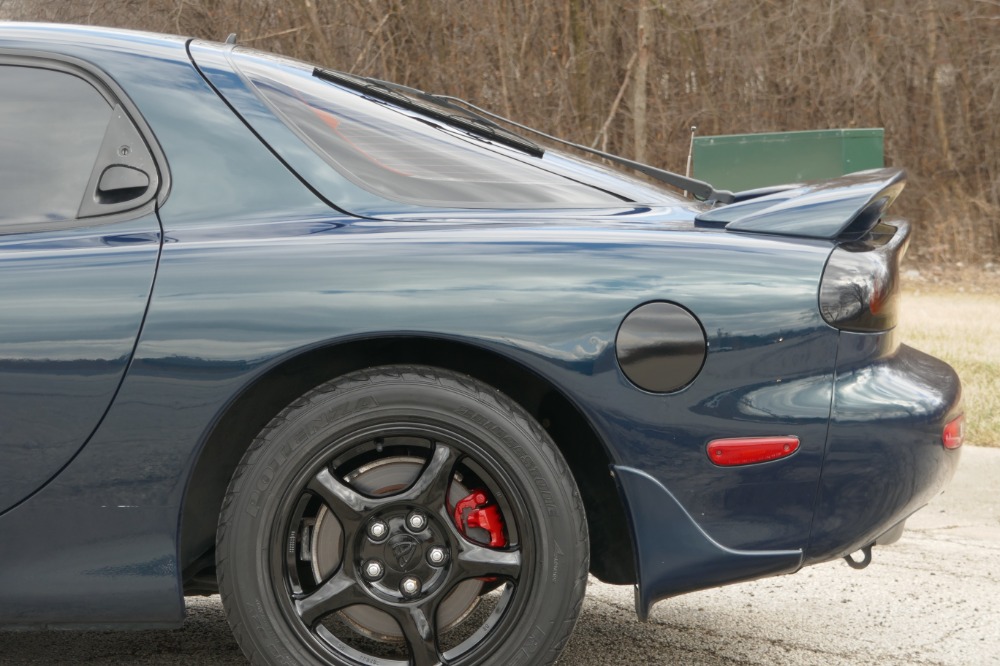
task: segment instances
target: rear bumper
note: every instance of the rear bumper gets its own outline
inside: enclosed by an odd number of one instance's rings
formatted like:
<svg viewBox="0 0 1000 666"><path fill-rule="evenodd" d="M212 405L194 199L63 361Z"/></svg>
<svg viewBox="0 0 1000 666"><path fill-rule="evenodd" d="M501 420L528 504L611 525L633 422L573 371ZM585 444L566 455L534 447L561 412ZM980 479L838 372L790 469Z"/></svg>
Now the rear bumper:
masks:
<svg viewBox="0 0 1000 666"><path fill-rule="evenodd" d="M880 335L842 333L834 389L832 415L813 528L804 563L808 564L837 558L873 542L932 499L953 476L961 450L947 450L941 442L944 425L961 413L961 387L957 375L947 363L904 345L896 345L894 332Z"/></svg>

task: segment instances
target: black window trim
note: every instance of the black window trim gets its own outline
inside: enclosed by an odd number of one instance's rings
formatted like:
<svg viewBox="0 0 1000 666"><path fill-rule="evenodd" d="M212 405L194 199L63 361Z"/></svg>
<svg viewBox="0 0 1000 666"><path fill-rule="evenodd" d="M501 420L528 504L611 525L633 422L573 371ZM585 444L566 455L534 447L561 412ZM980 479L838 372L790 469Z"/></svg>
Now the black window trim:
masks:
<svg viewBox="0 0 1000 666"><path fill-rule="evenodd" d="M57 221L47 220L7 225L0 223L0 237L16 234L39 233L69 229L109 225L136 219L149 215L165 203L171 189L171 182L168 162L153 132L137 107L113 78L100 68L84 60L65 54L27 49L0 48L0 65L52 70L75 76L90 84L105 100L113 111L116 106L120 106L139 133L151 155L158 178L158 190L148 202L131 210Z"/></svg>

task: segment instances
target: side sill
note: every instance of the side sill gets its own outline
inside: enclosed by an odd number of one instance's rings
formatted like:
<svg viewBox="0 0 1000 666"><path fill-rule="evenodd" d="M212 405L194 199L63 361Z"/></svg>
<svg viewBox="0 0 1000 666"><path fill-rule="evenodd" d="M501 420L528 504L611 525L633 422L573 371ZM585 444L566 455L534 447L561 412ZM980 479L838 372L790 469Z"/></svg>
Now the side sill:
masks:
<svg viewBox="0 0 1000 666"><path fill-rule="evenodd" d="M630 467L613 466L614 475L628 506L627 512L635 545L637 578L636 593L636 611L640 621L646 621L653 605L659 601L685 593L731 583L797 571L803 564L803 550L757 551L741 551L728 548L716 542L698 525L667 488L647 473Z"/></svg>
<svg viewBox="0 0 1000 666"><path fill-rule="evenodd" d="M0 632L23 633L45 631L85 632L127 631L174 630L180 629L183 624L183 620L174 622L103 622L89 623L85 622L75 623L69 622L63 623L59 622L53 623L43 622L39 623L9 624L0 623Z"/></svg>

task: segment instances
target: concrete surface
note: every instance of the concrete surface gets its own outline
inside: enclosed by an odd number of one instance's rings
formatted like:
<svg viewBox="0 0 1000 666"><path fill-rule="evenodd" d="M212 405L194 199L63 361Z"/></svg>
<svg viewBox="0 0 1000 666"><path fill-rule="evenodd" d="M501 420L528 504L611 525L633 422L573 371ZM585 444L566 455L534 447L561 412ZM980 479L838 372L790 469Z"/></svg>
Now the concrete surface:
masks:
<svg viewBox="0 0 1000 666"><path fill-rule="evenodd" d="M812 567L793 575L691 594L658 604L646 625L635 620L631 589L604 585L592 580L580 622L560 663L601 666L616 664L771 665L897 664L974 666L1000 663L1000 449L965 447L961 466L949 490L911 520L901 542L875 551L873 564L864 571L853 571L841 561ZM0 665L112 664L197 666L246 663L229 634L219 598L189 600L187 621L181 630L126 633L0 633Z"/></svg>

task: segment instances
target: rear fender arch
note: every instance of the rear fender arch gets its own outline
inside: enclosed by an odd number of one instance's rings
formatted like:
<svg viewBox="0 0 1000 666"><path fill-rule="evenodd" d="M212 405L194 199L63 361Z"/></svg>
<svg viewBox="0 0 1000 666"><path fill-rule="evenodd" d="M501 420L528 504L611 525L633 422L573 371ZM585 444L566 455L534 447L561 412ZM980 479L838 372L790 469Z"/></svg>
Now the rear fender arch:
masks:
<svg viewBox="0 0 1000 666"><path fill-rule="evenodd" d="M591 572L600 579L608 583L629 584L636 582L634 551L623 502L610 471L612 457L581 410L555 385L515 359L467 341L431 336L393 334L326 343L285 356L263 371L221 412L205 434L190 464L180 517L179 560L186 594L214 594L214 549L217 519L230 478L256 434L280 411L299 396L324 381L363 368L391 364L424 364L467 374L505 393L532 415L546 429L566 459L583 496L591 538Z"/></svg>

